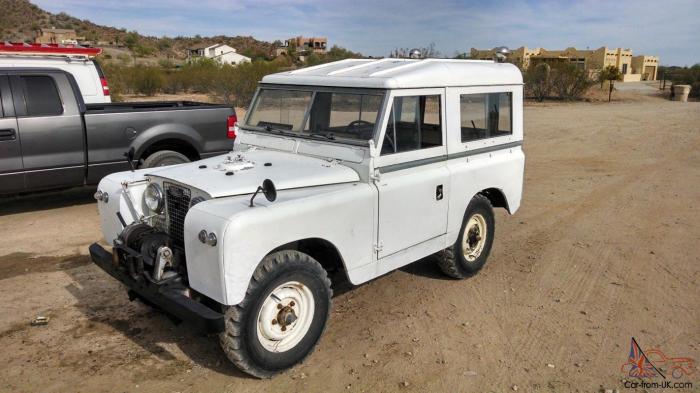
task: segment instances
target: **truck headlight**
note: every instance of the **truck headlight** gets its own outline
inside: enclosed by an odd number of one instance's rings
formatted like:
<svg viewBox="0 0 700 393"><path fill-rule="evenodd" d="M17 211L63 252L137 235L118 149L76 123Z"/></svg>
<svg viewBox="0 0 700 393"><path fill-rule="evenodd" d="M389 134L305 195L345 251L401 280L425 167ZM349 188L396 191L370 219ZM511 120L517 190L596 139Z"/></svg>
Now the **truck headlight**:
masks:
<svg viewBox="0 0 700 393"><path fill-rule="evenodd" d="M159 185L154 183L150 183L146 188L143 196L144 202L148 209L157 214L162 213L164 205L164 198L162 190Z"/></svg>

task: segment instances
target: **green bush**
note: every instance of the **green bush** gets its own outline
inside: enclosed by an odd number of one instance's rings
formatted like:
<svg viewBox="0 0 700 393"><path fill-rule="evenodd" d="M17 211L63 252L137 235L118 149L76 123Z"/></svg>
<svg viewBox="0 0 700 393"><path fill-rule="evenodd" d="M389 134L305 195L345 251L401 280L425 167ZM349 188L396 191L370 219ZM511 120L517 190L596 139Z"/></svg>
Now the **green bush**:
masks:
<svg viewBox="0 0 700 393"><path fill-rule="evenodd" d="M534 64L528 68L524 75L525 91L526 95L533 97L540 102L549 97L553 88L551 76L551 69L549 65L544 63L537 64Z"/></svg>
<svg viewBox="0 0 700 393"><path fill-rule="evenodd" d="M664 78L670 80L675 84L686 84L691 86L690 97L700 97L700 62L690 67L678 67L674 66L668 67L660 67L658 74L659 78Z"/></svg>
<svg viewBox="0 0 700 393"><path fill-rule="evenodd" d="M113 98L120 97L125 94L143 94L151 97L159 92L171 94L184 93L200 93L209 94L217 100L232 106L247 106L250 102L259 82L265 75L287 69L292 65L291 60L282 58L271 61L259 60L234 66L230 65L221 65L209 59L204 59L188 63L178 68L166 68L170 63L160 62L159 66L148 66L140 65L134 66L112 62L103 66L104 73L108 80Z"/></svg>
<svg viewBox="0 0 700 393"><path fill-rule="evenodd" d="M147 96L152 96L159 92L164 83L163 71L159 67L145 66L138 66L134 68L133 82L133 86L136 93L143 94Z"/></svg>
<svg viewBox="0 0 700 393"><path fill-rule="evenodd" d="M586 92L595 82L589 78L588 72L574 65L566 63L535 63L530 66L524 75L525 89L526 95L542 101L546 98L555 98L565 100L576 100L581 99Z"/></svg>
<svg viewBox="0 0 700 393"><path fill-rule="evenodd" d="M571 64L562 64L552 67L552 81L554 91L560 99L567 100L572 100L581 99L587 90L595 83L588 77L588 73L583 69Z"/></svg>

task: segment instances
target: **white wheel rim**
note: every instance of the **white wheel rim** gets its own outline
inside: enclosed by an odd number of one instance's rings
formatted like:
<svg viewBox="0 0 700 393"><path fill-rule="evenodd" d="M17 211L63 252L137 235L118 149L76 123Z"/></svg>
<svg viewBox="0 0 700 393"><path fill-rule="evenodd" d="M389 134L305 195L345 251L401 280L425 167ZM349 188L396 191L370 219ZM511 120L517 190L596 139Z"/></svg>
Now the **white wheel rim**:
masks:
<svg viewBox="0 0 700 393"><path fill-rule="evenodd" d="M305 337L312 323L314 311L314 300L311 290L302 283L295 281L290 281L279 286L270 293L264 302L259 312L257 320L257 334L260 344L267 350L271 352L284 352L293 348Z"/></svg>
<svg viewBox="0 0 700 393"><path fill-rule="evenodd" d="M469 262L474 262L481 254L485 246L487 234L487 227L485 218L480 214L474 214L469 219L463 233L462 240L462 249L464 258Z"/></svg>

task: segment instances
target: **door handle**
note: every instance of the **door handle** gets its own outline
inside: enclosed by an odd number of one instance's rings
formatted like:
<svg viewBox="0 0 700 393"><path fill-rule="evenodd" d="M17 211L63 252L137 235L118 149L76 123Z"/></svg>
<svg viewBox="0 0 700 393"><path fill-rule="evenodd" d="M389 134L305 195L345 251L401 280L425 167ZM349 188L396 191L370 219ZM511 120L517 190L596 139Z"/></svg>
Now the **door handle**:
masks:
<svg viewBox="0 0 700 393"><path fill-rule="evenodd" d="M0 141L11 141L16 139L16 133L15 129L0 129Z"/></svg>
<svg viewBox="0 0 700 393"><path fill-rule="evenodd" d="M436 200L438 200L438 201L443 199L443 185L438 185L436 188Z"/></svg>

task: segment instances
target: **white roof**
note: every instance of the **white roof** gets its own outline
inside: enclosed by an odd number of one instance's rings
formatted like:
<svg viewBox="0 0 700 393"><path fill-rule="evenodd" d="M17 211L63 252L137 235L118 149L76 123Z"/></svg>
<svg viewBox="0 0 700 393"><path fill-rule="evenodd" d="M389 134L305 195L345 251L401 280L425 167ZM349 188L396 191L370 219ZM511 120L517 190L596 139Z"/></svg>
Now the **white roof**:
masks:
<svg viewBox="0 0 700 393"><path fill-rule="evenodd" d="M393 89L398 88L410 88L460 86L505 85L522 84L522 74L516 66L506 63L496 63L492 61L448 59L406 59L386 58L384 59L348 59L316 66L268 75L262 79L262 83L348 87L377 88Z"/></svg>

